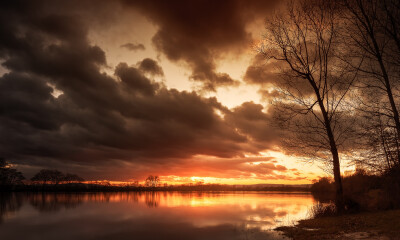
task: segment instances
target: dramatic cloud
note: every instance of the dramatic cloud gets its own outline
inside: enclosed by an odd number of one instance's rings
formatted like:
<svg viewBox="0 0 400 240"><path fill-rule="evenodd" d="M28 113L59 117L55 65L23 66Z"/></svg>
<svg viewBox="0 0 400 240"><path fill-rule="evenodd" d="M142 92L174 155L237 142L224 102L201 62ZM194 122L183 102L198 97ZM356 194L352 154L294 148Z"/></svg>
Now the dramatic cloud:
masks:
<svg viewBox="0 0 400 240"><path fill-rule="evenodd" d="M278 134L268 126L269 118L261 105L249 102L234 109L228 109L215 98L205 98L194 92L181 91L169 89L152 78L156 76L164 77L164 71L154 59L146 58L131 67L126 63L119 63L114 69L114 75L105 73L102 69L109 69L104 50L88 41L88 21L74 11L64 11L41 3L17 4L2 3L0 10L0 57L3 65L9 72L0 77L0 153L6 158L20 164L27 170L37 167L72 169L87 176L116 177L111 171L118 168L131 169L132 174L140 175L152 168L181 163L187 167L191 158L198 155L214 156L221 158L244 157L246 153L255 154L262 150L273 148ZM192 78L204 82L209 90L218 85L229 85L235 82L226 73L216 73L215 58L225 49L240 46L252 38L245 30L246 21L241 22L249 12L261 6L250 4L246 7L238 2L204 4L199 2L160 2L145 2L131 3L140 8L161 26L153 40L157 48L173 60L185 60L193 69ZM274 171L286 172L285 167L271 163L263 163L256 168L242 163L227 172L233 174L237 170L242 176L246 172L270 174ZM213 163L205 162L203 166L213 172L224 166L213 167ZM168 11L163 10L168 3ZM126 170L124 177L129 178Z"/></svg>
<svg viewBox="0 0 400 240"><path fill-rule="evenodd" d="M192 70L191 80L203 83L203 87L208 90L215 90L216 87L221 86L237 85L238 81L232 78L226 73L221 73L217 71L217 60L224 55L231 54L236 54L248 49L254 39L249 29L250 24L256 20L263 19L279 1L272 0L268 1L214 1L206 0L184 1L180 0L170 1L137 1L125 1L125 3L133 8L140 10L160 27L153 39L153 43L155 47L172 61L184 61Z"/></svg>
<svg viewBox="0 0 400 240"><path fill-rule="evenodd" d="M138 63L139 67L139 69L143 71L144 72L149 73L156 76L164 76L164 73L162 69L155 60L148 58L144 59Z"/></svg>
<svg viewBox="0 0 400 240"><path fill-rule="evenodd" d="M267 57L262 54L258 54L254 56L243 77L245 83L259 86L260 88L258 93L261 94L264 100L270 100L276 98L284 98L293 93L298 93L299 89L304 95L313 95L313 90L310 84L305 84L304 80L293 74L287 62L271 59L267 59Z"/></svg>
<svg viewBox="0 0 400 240"><path fill-rule="evenodd" d="M127 43L120 46L123 48L125 48L131 51L144 50L145 50L145 46L143 44Z"/></svg>
<svg viewBox="0 0 400 240"><path fill-rule="evenodd" d="M244 78L245 82L253 84L258 84L263 85L270 84L276 82L279 78L278 73L277 75L276 71L279 65L276 61L267 61L265 57L261 54L257 54L252 60L251 64L248 67L243 78Z"/></svg>
<svg viewBox="0 0 400 240"><path fill-rule="evenodd" d="M157 84L151 83L149 79L148 79L137 69L133 67L127 67L129 66L125 63L121 63L119 64L118 64L115 70L115 74L122 82L125 86L133 91L148 95L154 95L157 88L158 88Z"/></svg>
<svg viewBox="0 0 400 240"><path fill-rule="evenodd" d="M166 176L170 174L169 169L173 169L175 174L181 177L189 177L193 176L202 177L206 177L211 176L217 178L235 178L248 179L254 177L258 179L287 179L291 177L285 175L289 170L284 166L272 162L273 158L269 157L245 158L235 158L231 159L221 158L208 158L203 156L195 158L191 161L185 163L181 163L178 165L173 163L168 165L168 169L154 169L161 175ZM224 168L224 172L220 170Z"/></svg>
<svg viewBox="0 0 400 240"><path fill-rule="evenodd" d="M280 138L281 132L276 129L272 126L273 119L267 114L263 111L264 107L262 105L251 102L245 102L240 106L235 108L230 112L226 115L225 119L236 128L238 132L245 134L248 138L250 140L254 143L253 147L257 149L261 149L264 147L273 148L274 145L276 145Z"/></svg>

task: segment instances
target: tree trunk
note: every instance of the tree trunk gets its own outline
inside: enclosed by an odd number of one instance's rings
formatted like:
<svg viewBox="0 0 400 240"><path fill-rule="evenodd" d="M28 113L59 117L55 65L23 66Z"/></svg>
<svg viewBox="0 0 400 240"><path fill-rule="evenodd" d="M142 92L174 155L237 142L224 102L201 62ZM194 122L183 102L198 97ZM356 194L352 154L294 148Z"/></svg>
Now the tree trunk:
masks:
<svg viewBox="0 0 400 240"><path fill-rule="evenodd" d="M335 202L338 212L342 212L344 209L344 199L342 182L340 170L340 164L338 152L335 143L331 143L331 150L333 158L333 167L335 186L335 198L336 196Z"/></svg>
<svg viewBox="0 0 400 240"><path fill-rule="evenodd" d="M318 103L324 120L324 126L326 130L329 141L331 154L332 154L333 164L333 171L335 187L335 204L338 212L344 212L344 199L342 182L340 170L340 161L337 147L336 143L332 129L331 122L318 89L315 83L312 79L308 79L313 88L316 94Z"/></svg>
<svg viewBox="0 0 400 240"><path fill-rule="evenodd" d="M340 163L339 156L336 143L334 137L329 119L324 107L321 109L324 117L325 122L325 126L329 140L330 148L332 156L333 162L333 171L335 187L335 204L338 211L338 212L342 212L344 209L344 202L343 189L341 176L340 167Z"/></svg>

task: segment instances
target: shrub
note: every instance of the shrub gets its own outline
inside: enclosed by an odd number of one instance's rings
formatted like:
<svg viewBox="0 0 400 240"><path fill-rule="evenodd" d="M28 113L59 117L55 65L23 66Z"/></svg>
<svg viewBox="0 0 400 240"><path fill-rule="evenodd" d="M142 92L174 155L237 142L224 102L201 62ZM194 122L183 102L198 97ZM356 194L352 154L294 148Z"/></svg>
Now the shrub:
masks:
<svg viewBox="0 0 400 240"><path fill-rule="evenodd" d="M332 202L325 204L318 202L311 207L310 206L309 213L308 213L310 218L317 218L324 217L333 216L337 214L337 210L335 204Z"/></svg>

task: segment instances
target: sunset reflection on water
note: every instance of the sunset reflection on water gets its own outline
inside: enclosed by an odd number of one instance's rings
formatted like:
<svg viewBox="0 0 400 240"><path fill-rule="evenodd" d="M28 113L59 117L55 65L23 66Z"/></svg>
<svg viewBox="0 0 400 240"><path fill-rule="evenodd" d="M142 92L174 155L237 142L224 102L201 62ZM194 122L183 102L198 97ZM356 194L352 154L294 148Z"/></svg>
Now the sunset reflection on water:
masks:
<svg viewBox="0 0 400 240"><path fill-rule="evenodd" d="M313 203L314 199L310 194L298 193L241 192L125 192L121 193L47 193L13 194L1 195L0 239L53 239L57 234L57 239L107 239L107 237L117 239L149 239L285 239L270 229L283 224L290 224L295 221L307 217L308 209Z"/></svg>

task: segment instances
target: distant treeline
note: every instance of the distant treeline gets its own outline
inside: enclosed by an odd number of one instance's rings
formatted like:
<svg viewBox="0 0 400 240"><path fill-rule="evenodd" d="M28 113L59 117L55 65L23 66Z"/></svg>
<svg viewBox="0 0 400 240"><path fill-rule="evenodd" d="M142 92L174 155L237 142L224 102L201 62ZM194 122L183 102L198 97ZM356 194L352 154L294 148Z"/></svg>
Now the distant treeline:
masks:
<svg viewBox="0 0 400 240"><path fill-rule="evenodd" d="M0 190L5 191L22 190L27 189L25 190L46 189L61 188L63 189L67 187L78 186L85 180L76 174L66 173L65 174L57 170L49 169L42 169L31 178L28 183L22 173L13 168L6 160L0 157Z"/></svg>
<svg viewBox="0 0 400 240"><path fill-rule="evenodd" d="M76 182L72 183L62 183L56 184L52 183L40 184L22 184L4 187L3 190L10 191L43 191L56 192L60 191L65 192L95 192L140 191L263 191L296 192L310 192L310 188L304 187L284 186L268 187L246 186L226 185L216 184L176 185L149 186L130 184L112 185L106 181L98 181L100 182L86 183L80 183Z"/></svg>
<svg viewBox="0 0 400 240"><path fill-rule="evenodd" d="M108 181L86 181L81 177L75 174L67 173L63 173L57 170L47 169L42 169L29 180L31 181L26 180L22 173L11 167L12 166L3 159L0 159L0 191L55 191L74 192L119 191L274 191L299 192L310 191L310 188L303 186L290 186L280 185L274 186L240 185L205 184L201 182L193 184L169 185L160 183L160 177L152 175L148 176L143 185L139 184L137 181L130 183L117 185L113 185Z"/></svg>

